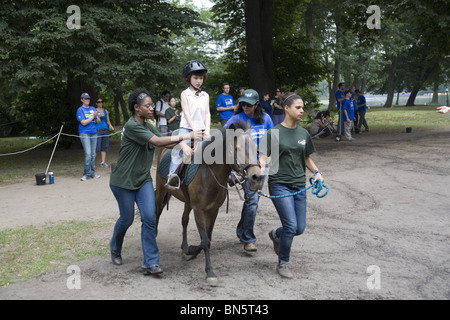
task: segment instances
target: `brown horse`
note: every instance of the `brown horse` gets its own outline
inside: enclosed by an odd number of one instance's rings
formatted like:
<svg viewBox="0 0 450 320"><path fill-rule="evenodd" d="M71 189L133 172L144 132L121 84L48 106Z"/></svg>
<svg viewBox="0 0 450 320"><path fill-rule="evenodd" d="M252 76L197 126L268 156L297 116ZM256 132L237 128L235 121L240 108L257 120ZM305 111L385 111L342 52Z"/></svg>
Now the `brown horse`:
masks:
<svg viewBox="0 0 450 320"><path fill-rule="evenodd" d="M250 190L256 191L260 188L263 178L260 166L256 158L257 146L251 137L249 127L241 124L225 129L218 130L195 151L194 158L202 160L192 181L187 186L182 183L180 190L167 190L163 185L167 182L159 173L160 162L167 149L163 149L157 160L158 166L156 178L156 224L158 225L159 219L163 209L171 195L185 203L182 219L183 235L181 248L185 255L196 257L203 249L205 253L206 279L211 286L217 285L217 278L210 263L210 242L215 221L219 210L227 195L227 181L232 169L248 182ZM187 239L187 228L189 220L189 214L193 208L195 220L202 242L197 246L188 246ZM195 159L194 164L199 162ZM202 153L200 158L198 153ZM212 163L211 158L215 159Z"/></svg>

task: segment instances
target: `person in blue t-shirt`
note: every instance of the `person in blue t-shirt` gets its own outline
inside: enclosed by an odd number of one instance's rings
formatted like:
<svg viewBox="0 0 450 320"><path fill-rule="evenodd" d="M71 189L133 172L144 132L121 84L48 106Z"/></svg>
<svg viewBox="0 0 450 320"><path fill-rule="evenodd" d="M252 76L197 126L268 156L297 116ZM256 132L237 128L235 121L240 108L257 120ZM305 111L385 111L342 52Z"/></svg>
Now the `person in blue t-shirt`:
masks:
<svg viewBox="0 0 450 320"><path fill-rule="evenodd" d="M356 90L355 86L351 86L350 89L350 90L352 93L351 100L353 104L354 112L354 124L353 128L356 135L357 134L359 133L358 121L359 117L357 105L357 101Z"/></svg>
<svg viewBox="0 0 450 320"><path fill-rule="evenodd" d="M338 113L339 115L338 126L337 131L338 129L338 135L341 135L343 131L343 122L341 108L343 102L345 98L344 93L345 88L345 84L343 83L339 83L338 85L338 89L335 94L335 98L336 100Z"/></svg>
<svg viewBox="0 0 450 320"><path fill-rule="evenodd" d="M264 112L259 100L259 95L254 89L248 89L243 92L233 116L229 119L224 128L228 128L231 124L243 121L245 122L250 121L251 127L251 135L256 144L259 145L267 131L274 127L272 120L268 114ZM243 205L241 213L241 218L237 226L236 233L242 243L244 243L244 250L251 252L257 251L256 244L255 246L256 238L254 231L254 227L259 198L258 193L251 192L246 181L242 184L246 200Z"/></svg>
<svg viewBox="0 0 450 320"><path fill-rule="evenodd" d="M361 126L364 125L366 133L369 129L365 116L367 108L366 100L364 95L363 95L359 89L355 90L357 102L357 111L359 115L359 121L358 125L359 131L361 130Z"/></svg>
<svg viewBox="0 0 450 320"><path fill-rule="evenodd" d="M97 138L97 134L96 123L99 123L98 112L96 108L89 105L90 101L90 97L88 93L83 93L81 96L82 106L78 108L76 115L79 125L78 124L80 138L84 151L85 155L84 162L84 173L80 181L84 181L90 178L100 178L100 176L95 174L94 159L95 154L96 150Z"/></svg>
<svg viewBox="0 0 450 320"><path fill-rule="evenodd" d="M223 86L223 93L218 96L216 100L216 106L218 113L219 111L220 118L220 122L222 126L223 127L232 116L235 108L233 97L229 94L230 90L230 86L228 83L224 83Z"/></svg>
<svg viewBox="0 0 450 320"><path fill-rule="evenodd" d="M354 118L354 106L352 101L351 100L352 92L349 90L344 93L345 99L344 99L341 107L342 109L343 120L344 122L345 136L348 141L353 141L354 139L351 134Z"/></svg>
<svg viewBox="0 0 450 320"><path fill-rule="evenodd" d="M104 109L103 98L98 98L96 102L96 108L98 112L98 116L100 120L100 122L96 124L97 134L97 139L96 154L101 154L101 158L100 167L105 168L109 168L109 166L106 162L106 153L109 152L109 130L115 130L110 121L109 114L106 109Z"/></svg>

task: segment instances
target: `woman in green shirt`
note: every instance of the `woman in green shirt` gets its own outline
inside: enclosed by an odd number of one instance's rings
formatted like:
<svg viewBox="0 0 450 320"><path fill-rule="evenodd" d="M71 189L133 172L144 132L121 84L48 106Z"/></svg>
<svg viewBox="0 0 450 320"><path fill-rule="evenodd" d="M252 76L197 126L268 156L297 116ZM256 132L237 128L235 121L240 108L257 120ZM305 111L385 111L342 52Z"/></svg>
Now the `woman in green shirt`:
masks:
<svg viewBox="0 0 450 320"><path fill-rule="evenodd" d="M303 100L297 95L291 92L282 96L282 104L285 116L284 121L268 131L264 137L259 149L261 167L264 168L270 155L269 177L268 181L270 196L288 195L305 189L306 179L305 167L314 173L314 181L319 179L323 181L323 177L310 156L315 150L312 140L308 132L297 123L303 117ZM282 227L269 231L269 236L273 242L275 251L278 256L277 272L283 277L288 278L294 277L289 269L290 251L294 236L303 234L306 224L306 195L304 191L296 195L282 198L274 198L272 201L280 217Z"/></svg>
<svg viewBox="0 0 450 320"><path fill-rule="evenodd" d="M155 204L155 195L150 171L156 146L172 147L181 141L187 139L201 138L201 132L193 132L182 135L162 137L158 130L146 120L153 116L152 100L147 90L143 89L137 89L131 93L128 101L129 109L132 113L132 117L127 122L123 128L121 146L116 167L110 177L110 187L118 203L120 216L115 225L113 234L110 244L112 262L116 265L122 265L121 253L123 241L127 230L134 221L134 203L136 202L140 212L142 222L141 237L144 260L142 267L145 275L163 273L163 269L159 267L159 252L156 239Z"/></svg>
<svg viewBox="0 0 450 320"><path fill-rule="evenodd" d="M170 97L169 100L169 104L170 108L168 108L165 112L165 116L167 120L168 130L169 130L168 134L170 135L174 134L172 133L178 129L179 129L180 123L180 119L179 110L177 110L176 106L177 102L175 97Z"/></svg>

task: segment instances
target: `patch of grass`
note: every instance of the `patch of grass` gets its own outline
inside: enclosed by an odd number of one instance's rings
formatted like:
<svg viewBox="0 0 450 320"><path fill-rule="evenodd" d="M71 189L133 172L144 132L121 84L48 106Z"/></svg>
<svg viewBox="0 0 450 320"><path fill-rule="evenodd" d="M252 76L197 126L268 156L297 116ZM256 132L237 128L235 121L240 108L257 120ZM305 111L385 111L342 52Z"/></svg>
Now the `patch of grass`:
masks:
<svg viewBox="0 0 450 320"><path fill-rule="evenodd" d="M411 107L397 106L392 108L372 107L366 112L366 119L370 129L381 130L394 130L409 127L424 127L447 126L450 124L450 120L449 115L444 115L436 113L436 106L415 106Z"/></svg>
<svg viewBox="0 0 450 320"><path fill-rule="evenodd" d="M27 280L32 277L49 271L58 266L64 266L93 256L104 255L109 252L108 245L108 240L110 236L111 221L96 221L92 222L84 221L70 221L59 224L53 224L40 227L30 226L14 229L8 229L0 231L0 286L4 286L14 282Z"/></svg>

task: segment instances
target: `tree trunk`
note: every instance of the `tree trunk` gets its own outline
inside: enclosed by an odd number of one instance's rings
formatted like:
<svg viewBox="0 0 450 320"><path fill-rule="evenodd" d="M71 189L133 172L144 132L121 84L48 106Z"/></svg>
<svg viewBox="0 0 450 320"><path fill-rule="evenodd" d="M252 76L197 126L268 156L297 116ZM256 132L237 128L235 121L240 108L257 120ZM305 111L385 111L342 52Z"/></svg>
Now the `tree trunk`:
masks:
<svg viewBox="0 0 450 320"><path fill-rule="evenodd" d="M114 94L114 125L116 126L120 125L120 116L119 105L119 101L118 97Z"/></svg>
<svg viewBox="0 0 450 320"><path fill-rule="evenodd" d="M388 93L386 101L384 105L384 108L392 108L392 104L394 96L395 86L395 76L396 70L397 58L392 58L391 60L391 64L389 65L388 74L388 84L387 93Z"/></svg>
<svg viewBox="0 0 450 320"><path fill-rule="evenodd" d="M415 85L412 90L406 104L406 106L413 106L415 105L414 102L418 93L420 89L421 88L417 85Z"/></svg>
<svg viewBox="0 0 450 320"><path fill-rule="evenodd" d="M274 69L273 64L273 48L272 37L273 33L272 29L273 21L272 13L273 9L273 0L245 0L245 7L246 31L246 41L248 61L248 70L250 83L250 87L255 90L261 95L265 92L275 93Z"/></svg>
<svg viewBox="0 0 450 320"><path fill-rule="evenodd" d="M341 41L341 31L339 19L339 13L335 14L336 36L336 45L334 57L335 61L333 76L333 87L329 97L329 105L328 110L336 110L335 92L337 91L339 82L340 74L340 70L341 62L339 57L339 53L337 51L339 41Z"/></svg>
<svg viewBox="0 0 450 320"><path fill-rule="evenodd" d="M314 36L313 11L312 4L313 3L309 2L306 9L305 14L305 25L307 41L306 44L307 48L313 49L314 47Z"/></svg>
<svg viewBox="0 0 450 320"><path fill-rule="evenodd" d="M439 103L439 95L438 97L439 91L439 83L437 82L435 82L433 88L433 94L431 104L438 105Z"/></svg>
<svg viewBox="0 0 450 320"><path fill-rule="evenodd" d="M124 120L125 124L128 121L129 117L127 106L122 94L122 92L120 89L116 88L112 91L114 91L114 99L118 101L121 107L122 113ZM118 121L120 124L120 117L119 113L116 117L115 121Z"/></svg>

